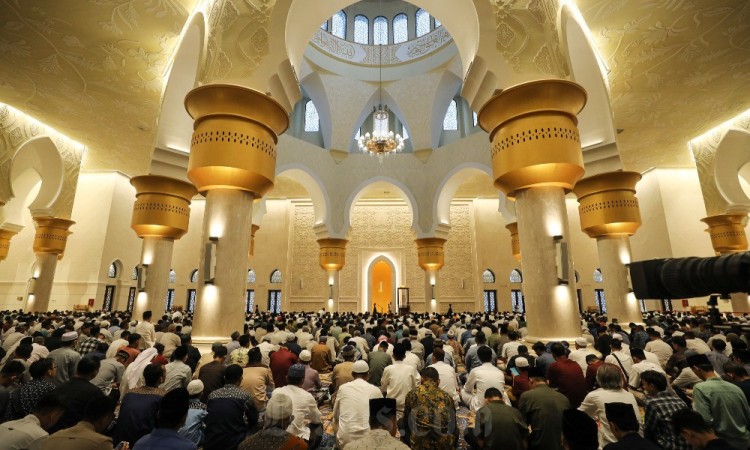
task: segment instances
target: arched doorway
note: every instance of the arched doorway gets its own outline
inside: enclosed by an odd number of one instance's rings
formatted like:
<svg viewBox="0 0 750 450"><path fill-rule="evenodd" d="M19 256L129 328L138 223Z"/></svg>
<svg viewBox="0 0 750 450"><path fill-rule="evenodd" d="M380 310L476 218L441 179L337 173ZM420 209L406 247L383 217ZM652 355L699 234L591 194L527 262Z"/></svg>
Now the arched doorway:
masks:
<svg viewBox="0 0 750 450"><path fill-rule="evenodd" d="M380 313L386 313L390 311L395 311L396 297L396 274L395 267L392 261L384 256L378 256L370 265L368 271L368 311L375 309Z"/></svg>

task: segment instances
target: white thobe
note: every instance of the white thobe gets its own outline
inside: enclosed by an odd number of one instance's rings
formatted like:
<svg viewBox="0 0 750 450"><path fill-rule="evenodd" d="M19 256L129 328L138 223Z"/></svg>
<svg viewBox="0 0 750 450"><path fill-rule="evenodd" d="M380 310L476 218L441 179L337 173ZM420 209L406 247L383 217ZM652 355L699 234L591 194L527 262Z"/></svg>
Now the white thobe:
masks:
<svg viewBox="0 0 750 450"><path fill-rule="evenodd" d="M288 426L286 431L296 436L305 440L309 440L310 434L309 423L321 423L321 415L314 397L308 392L298 386L288 385L280 388L276 388L271 395L285 394L292 400L294 421Z"/></svg>
<svg viewBox="0 0 750 450"><path fill-rule="evenodd" d="M568 357L571 360L577 363L581 368L583 373L585 374L588 366L586 362L586 357L588 354L592 354L595 352L592 350L590 350L584 347L584 348L571 351Z"/></svg>
<svg viewBox="0 0 750 450"><path fill-rule="evenodd" d="M477 411L485 404L484 395L485 391L492 387L497 388L503 395L504 400L507 404L511 404L504 389L504 374L495 366L491 363L483 363L482 365L473 369L469 374L466 383L461 391L461 399L469 406L472 411Z"/></svg>
<svg viewBox="0 0 750 450"><path fill-rule="evenodd" d="M337 392L333 412L334 430L336 430L336 440L339 448L343 448L349 443L364 436L369 429L369 399L383 398L380 390L363 379L359 378L341 386Z"/></svg>
<svg viewBox="0 0 750 450"><path fill-rule="evenodd" d="M439 375L439 387L453 398L456 403L458 403L460 399L458 394L458 390L455 371L451 365L444 362L444 361L440 361L429 366L436 369Z"/></svg>
<svg viewBox="0 0 750 450"><path fill-rule="evenodd" d="M659 364L657 364L647 361L641 361L641 362L633 364L629 374L629 379L628 384L632 387L637 389L640 388L640 384L641 374L646 371L650 370L658 372L664 374L664 376L668 378L666 374Z"/></svg>
<svg viewBox="0 0 750 450"><path fill-rule="evenodd" d="M381 380L381 391L386 394L387 398L397 399L397 410L403 412L406 394L416 386L420 379L420 376L414 367L402 361L395 361L392 365L385 367Z"/></svg>

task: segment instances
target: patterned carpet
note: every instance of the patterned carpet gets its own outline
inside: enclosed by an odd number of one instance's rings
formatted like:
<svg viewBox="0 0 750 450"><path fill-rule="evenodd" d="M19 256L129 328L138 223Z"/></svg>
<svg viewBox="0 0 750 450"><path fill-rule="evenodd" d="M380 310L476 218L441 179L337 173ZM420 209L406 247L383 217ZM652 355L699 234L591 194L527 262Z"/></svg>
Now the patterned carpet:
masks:
<svg viewBox="0 0 750 450"><path fill-rule="evenodd" d="M332 424L333 420L333 404L329 401L327 401L318 407L322 416L322 422L325 433L320 449L324 450L331 450L335 449L335 437ZM469 411L470 410L461 404L457 412L457 418L461 436L458 448L463 450L470 448L463 439L464 430L468 427L473 425L475 414ZM327 388L331 382L331 373L327 374L320 374L322 384ZM459 364L459 372L463 372L463 367Z"/></svg>

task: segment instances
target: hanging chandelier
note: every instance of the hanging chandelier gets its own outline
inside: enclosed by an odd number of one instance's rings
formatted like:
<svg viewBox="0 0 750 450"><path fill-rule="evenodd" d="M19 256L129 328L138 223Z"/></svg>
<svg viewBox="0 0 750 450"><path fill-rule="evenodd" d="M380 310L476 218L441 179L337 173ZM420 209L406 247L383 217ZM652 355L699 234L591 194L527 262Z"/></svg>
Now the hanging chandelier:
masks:
<svg viewBox="0 0 750 450"><path fill-rule="evenodd" d="M390 123L390 112L387 105L383 105L382 96L382 49L383 45L379 43L379 102L378 106L373 108L372 119L372 135L368 132L355 138L359 148L363 153L371 155L376 155L381 163L384 157L392 153L397 153L402 151L404 147L404 138L399 134L395 134L389 129ZM380 5L382 12L382 5Z"/></svg>

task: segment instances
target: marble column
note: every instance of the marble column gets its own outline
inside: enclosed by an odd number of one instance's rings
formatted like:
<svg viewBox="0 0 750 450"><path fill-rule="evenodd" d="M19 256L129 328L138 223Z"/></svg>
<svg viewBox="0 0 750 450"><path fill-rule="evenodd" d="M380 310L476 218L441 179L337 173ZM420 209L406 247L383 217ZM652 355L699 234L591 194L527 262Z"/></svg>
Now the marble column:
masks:
<svg viewBox="0 0 750 450"><path fill-rule="evenodd" d="M567 249L568 233L568 221L564 195L571 190L583 175L584 171L580 140L577 125L577 115L586 103L586 91L574 82L553 79L529 82L509 88L492 97L481 109L478 116L480 126L490 134L492 163L495 186L515 202L523 269L528 331L527 341L571 339L580 335L580 322L575 293L574 273L569 252L557 251ZM562 254L568 261L560 261L560 270L567 269L562 278L558 276L558 258Z"/></svg>
<svg viewBox="0 0 750 450"><path fill-rule="evenodd" d="M706 230L710 235L712 245L716 253L720 255L724 255L737 252L748 251L748 240L745 231L745 227L747 220L747 214L738 214L723 214L707 217L701 220L710 227ZM731 293L731 308L733 312L741 313L750 312L750 296L745 293Z"/></svg>
<svg viewBox="0 0 750 450"><path fill-rule="evenodd" d="M447 239L441 238L421 238L415 240L418 256L418 264L425 272L424 287L425 285L425 311L442 313L439 292L439 271L444 265L444 245Z"/></svg>
<svg viewBox="0 0 750 450"><path fill-rule="evenodd" d="M69 229L75 222L66 219L47 217L35 217L36 231L33 245L33 249L36 256L36 267L34 275L33 292L29 292L27 310L44 312L49 310L50 297L58 259L62 257L65 250L68 237L71 233Z"/></svg>
<svg viewBox="0 0 750 450"><path fill-rule="evenodd" d="M243 329L247 270L254 200L260 198L273 187L276 165L276 147L278 136L286 130L289 124L287 113L280 104L267 95L241 86L216 84L200 86L187 94L185 101L186 109L195 122L188 165L188 178L206 198L206 202L201 243L201 263L199 267L199 280L194 317L193 341L202 344L228 340L230 332Z"/></svg>
<svg viewBox="0 0 750 450"><path fill-rule="evenodd" d="M624 326L631 322L642 323L643 319L639 304L633 293L628 280L628 266L631 261L630 237L637 231L641 224L638 200L635 196L635 186L642 176L638 173L621 171L600 174L583 179L576 184L574 191L578 198L582 231L592 238L596 238L607 308L607 316L609 320L616 319Z"/></svg>
<svg viewBox="0 0 750 450"><path fill-rule="evenodd" d="M319 260L320 267L326 272L326 278L329 289L329 296L323 308L329 312L334 312L339 311L340 272L345 265L346 249L348 242L346 239L322 238L317 241L320 247Z"/></svg>
<svg viewBox="0 0 750 450"><path fill-rule="evenodd" d="M191 199L198 193L191 184L172 178L154 175L132 177L131 184L136 188L136 199L134 203L131 227L142 240L142 250L138 277L144 277L140 284L142 290L138 295L134 304L133 317L140 321L144 311L152 311L158 318L166 309L166 299L174 242L188 232Z"/></svg>

